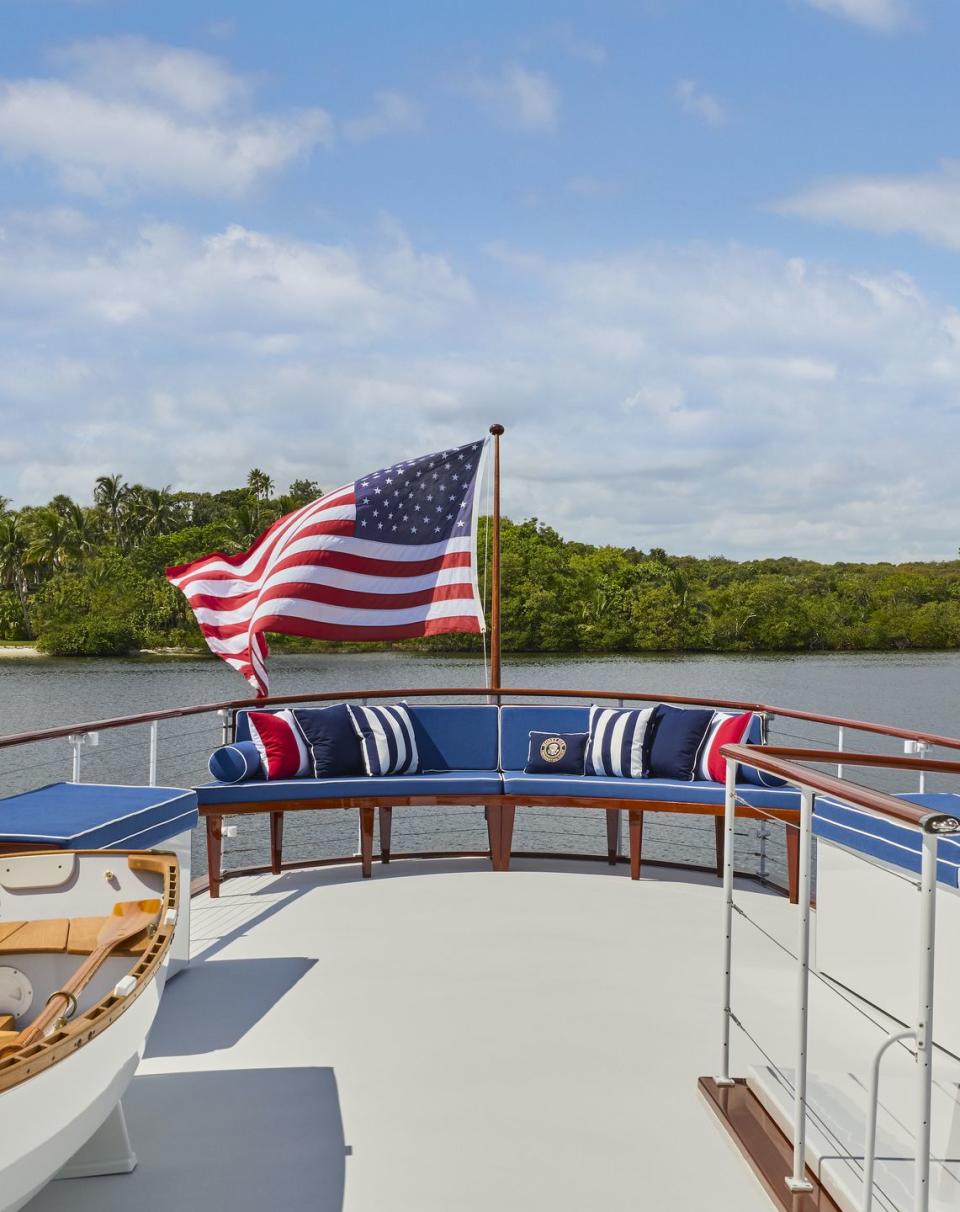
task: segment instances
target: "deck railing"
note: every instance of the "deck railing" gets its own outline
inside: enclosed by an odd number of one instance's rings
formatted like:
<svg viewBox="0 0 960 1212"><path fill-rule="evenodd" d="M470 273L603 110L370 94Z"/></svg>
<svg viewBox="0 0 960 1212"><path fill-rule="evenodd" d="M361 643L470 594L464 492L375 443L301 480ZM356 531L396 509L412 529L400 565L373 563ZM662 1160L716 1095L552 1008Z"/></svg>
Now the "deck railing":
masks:
<svg viewBox="0 0 960 1212"><path fill-rule="evenodd" d="M875 755L874 770L888 776L916 772L921 790L928 775L953 774L951 765L926 758L935 745L952 752L960 750L960 739L925 730L870 722L748 700L636 691L509 687L494 696L484 687L378 688L362 690L302 693L256 698L231 699L74 723L0 736L0 789L6 793L60 777L95 779L106 771L108 781L193 785L206 779L206 758L215 746L230 737L238 709L346 701L414 699L520 702L527 700L563 702L664 703L760 713L769 740L798 742L793 754L798 760L835 763L839 775L845 759L856 757L843 747L854 733L873 743L894 741L920 751L923 759ZM547 813L523 824L517 841L525 853L595 856L600 836L585 819ZM709 867L710 834L697 819L653 819L648 838L649 860L694 867ZM424 819L412 813L404 827L415 854L449 853L459 846L468 853L483 846L482 827L473 827L463 815ZM765 821L737 823L743 872L782 888L786 877L785 856L779 831L768 834ZM242 867L255 868L266 851L247 826L241 825L239 843L229 842ZM347 832L332 822L326 822L323 852L329 860L354 858ZM68 750L62 759L57 756L57 743L67 741ZM835 736L838 746L814 751L814 745L829 745ZM16 760L29 752L30 761Z"/></svg>
<svg viewBox="0 0 960 1212"><path fill-rule="evenodd" d="M726 1088L735 1084L730 1072L731 1026L743 1026L732 1010L734 886L738 765L746 765L781 778L800 791L799 838L799 891L796 951L796 1051L793 1083L793 1168L785 1183L793 1195L814 1191L808 1177L807 1132L809 1112L807 1089L810 987L810 942L813 859L813 824L816 796L822 795L917 830L921 837L920 910L916 948L919 992L915 1026L887 1034L874 1054L869 1077L862 1175L862 1212L870 1212L873 1206L880 1063L892 1044L913 1039L917 1063L916 1151L914 1176L914 1212L928 1212L930 1196L931 1136L934 1041L933 1032L936 933L938 838L960 834L960 818L813 769L802 762L828 763L840 757L847 766L880 767L960 775L960 762L934 760L916 756L893 758L847 751L833 752L795 747L727 745L721 751L727 766L724 826L725 844L722 910L722 973L721 1062L716 1084ZM860 853L860 860L885 868ZM820 844L835 845L830 839L819 837Z"/></svg>

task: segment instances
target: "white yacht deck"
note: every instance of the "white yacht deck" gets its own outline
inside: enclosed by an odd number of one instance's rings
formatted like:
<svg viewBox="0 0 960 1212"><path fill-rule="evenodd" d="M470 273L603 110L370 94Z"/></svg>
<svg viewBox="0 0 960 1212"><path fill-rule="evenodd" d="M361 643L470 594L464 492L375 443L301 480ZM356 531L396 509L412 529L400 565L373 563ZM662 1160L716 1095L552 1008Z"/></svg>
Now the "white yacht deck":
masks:
<svg viewBox="0 0 960 1212"><path fill-rule="evenodd" d="M139 1167L129 1176L54 1182L30 1204L31 1212L205 1209L244 1212L266 1206L352 1212L457 1210L718 1209L722 1212L766 1212L770 1200L696 1088L698 1075L715 1073L718 1058L720 889L714 878L662 870L636 883L602 863L518 861L509 873L492 873L484 861L394 862L363 882L355 865L228 880L219 900L194 900L194 964L167 986L147 1055L124 1102ZM790 1065L793 964L765 935L745 924L736 934L734 1001L779 1062ZM819 1067L864 1070L860 1058L870 1052L859 1013L817 985L811 1013L812 1053ZM749 882L738 888L738 901L775 936L792 944L796 910ZM734 1072L742 1075L762 1058L737 1035Z"/></svg>

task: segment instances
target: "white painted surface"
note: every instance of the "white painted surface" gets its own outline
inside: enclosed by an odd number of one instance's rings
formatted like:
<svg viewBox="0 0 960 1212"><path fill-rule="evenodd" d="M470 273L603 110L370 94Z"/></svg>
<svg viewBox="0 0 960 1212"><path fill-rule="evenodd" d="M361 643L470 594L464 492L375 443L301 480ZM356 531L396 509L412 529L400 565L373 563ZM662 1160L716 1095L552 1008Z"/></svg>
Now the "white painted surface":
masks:
<svg viewBox="0 0 960 1212"><path fill-rule="evenodd" d="M124 1102L139 1165L131 1176L51 1184L30 1207L33 1212L204 1207L242 1212L265 1206L358 1212L467 1212L710 1207L731 1212L768 1212L767 1198L697 1093L696 1078L716 1067L718 889L713 881L629 880L623 869L563 862L493 874L484 863L397 863L362 882L355 866L228 881L218 902L199 897L194 906L194 963L168 987L144 1063Z"/></svg>
<svg viewBox="0 0 960 1212"><path fill-rule="evenodd" d="M917 1014L919 915L918 875L862 858L836 845L818 843L817 911L818 925L818 961L821 971L907 1026L915 1026ZM937 901L934 1039L941 1046L960 1058L960 893L938 883Z"/></svg>
<svg viewBox="0 0 960 1212"><path fill-rule="evenodd" d="M131 1175L51 1184L30 1204L30 1212L168 1212L171 1207L247 1212L269 1206L323 1212L585 1212L619 1210L769 1212L769 1200L695 1088L697 1076L717 1071L720 1033L720 889L715 879L664 871L636 883L604 864L517 862L509 873L492 873L482 861L397 862L364 882L354 866L230 880L218 901L198 897L193 906L194 963L167 988L145 1058L123 1101L139 1165ZM738 883L736 903L772 940L738 914L735 920L732 1000L736 1014L777 1064L791 1069L795 1047L795 968L778 944L794 946L797 912L784 899ZM810 1004L810 1094L830 1116L831 1074L863 1074L884 1030L815 979ZM935 1107L934 1148L960 1155L960 1119L949 1073L937 1070L945 1091ZM898 1048L883 1076L896 1110L900 1089L912 1091L913 1060ZM735 1028L731 1071L742 1076L763 1057Z"/></svg>

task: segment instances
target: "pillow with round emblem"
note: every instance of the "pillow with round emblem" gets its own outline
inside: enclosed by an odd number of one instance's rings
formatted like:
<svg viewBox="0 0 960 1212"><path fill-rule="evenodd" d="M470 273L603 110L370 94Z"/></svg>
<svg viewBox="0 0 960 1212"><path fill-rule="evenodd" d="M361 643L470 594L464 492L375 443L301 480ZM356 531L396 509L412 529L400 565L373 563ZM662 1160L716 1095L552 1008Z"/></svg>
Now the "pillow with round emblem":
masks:
<svg viewBox="0 0 960 1212"><path fill-rule="evenodd" d="M557 733L530 731L528 757L524 772L530 774L564 774L584 775L589 733Z"/></svg>

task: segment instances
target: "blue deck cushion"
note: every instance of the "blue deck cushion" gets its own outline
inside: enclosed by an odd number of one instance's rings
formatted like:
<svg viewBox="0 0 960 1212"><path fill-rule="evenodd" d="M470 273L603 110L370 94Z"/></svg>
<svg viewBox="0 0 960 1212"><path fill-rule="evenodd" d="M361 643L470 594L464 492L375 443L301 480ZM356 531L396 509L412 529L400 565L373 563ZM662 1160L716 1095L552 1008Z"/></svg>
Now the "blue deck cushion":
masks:
<svg viewBox="0 0 960 1212"><path fill-rule="evenodd" d="M656 711L655 707L640 709L614 709L593 705L590 709L590 737L585 772L589 775L605 775L632 778L645 777L649 772L649 753L653 732L651 727Z"/></svg>
<svg viewBox="0 0 960 1212"><path fill-rule="evenodd" d="M411 719L407 708L402 705L370 706L351 705L347 708L360 741L365 771L368 776L404 775L416 773L419 769L419 756Z"/></svg>
<svg viewBox="0 0 960 1212"><path fill-rule="evenodd" d="M194 827L197 822L197 794L193 791L178 788L57 783L0 800L0 841L75 849L152 848Z"/></svg>
<svg viewBox="0 0 960 1212"><path fill-rule="evenodd" d="M701 747L714 715L712 709L683 709L663 704L658 706L651 722L652 736L650 748L650 773L651 777L693 781Z"/></svg>
<svg viewBox="0 0 960 1212"><path fill-rule="evenodd" d="M629 779L593 776L542 776L510 772L504 775L504 792L522 804L524 794L533 797L554 796L561 805L564 797L631 800L697 804L723 807L726 792L721 784L702 781L693 782L662 779ZM792 788L772 789L741 785L736 789L742 801L752 807L798 810L800 802L799 792Z"/></svg>
<svg viewBox="0 0 960 1212"><path fill-rule="evenodd" d="M851 850L919 874L921 867L921 833L919 829L844 805L829 797L818 797L815 801L813 832L817 837L840 844ZM960 840L945 837L938 840L938 880L954 888L960 887ZM949 793L907 793L896 797L936 812L942 812L952 815L960 815L960 795Z"/></svg>
<svg viewBox="0 0 960 1212"><path fill-rule="evenodd" d="M523 705L505 705L500 710L501 731L500 740L500 768L504 771L522 772L526 763L529 746L529 735L531 731L572 732L589 732L589 710L588 706L546 705L529 706Z"/></svg>
<svg viewBox="0 0 960 1212"><path fill-rule="evenodd" d="M498 770L499 736L498 708L494 705L409 705L408 710L413 724L420 761L420 769L424 772L436 772L462 770Z"/></svg>
<svg viewBox="0 0 960 1212"><path fill-rule="evenodd" d="M558 733L531 731L529 735L528 755L524 773L553 776L563 774L584 775L585 769L586 751L590 733Z"/></svg>
<svg viewBox="0 0 960 1212"><path fill-rule="evenodd" d="M360 740L354 727L352 716L344 703L320 708L299 708L292 712L307 746L310 762L309 774L316 778L358 776L364 773L363 757Z"/></svg>
<svg viewBox="0 0 960 1212"><path fill-rule="evenodd" d="M239 783L258 777L261 773L261 761L258 749L252 741L243 741L220 747L213 752L208 763L209 770L214 779L228 783Z"/></svg>
<svg viewBox="0 0 960 1212"><path fill-rule="evenodd" d="M202 806L239 803L263 803L265 812L272 803L295 800L351 799L372 796L404 798L414 796L477 795L482 797L501 793L503 780L498 772L487 770L457 771L384 776L362 776L350 778L297 779L247 783L239 786L211 782L196 789L199 802Z"/></svg>

